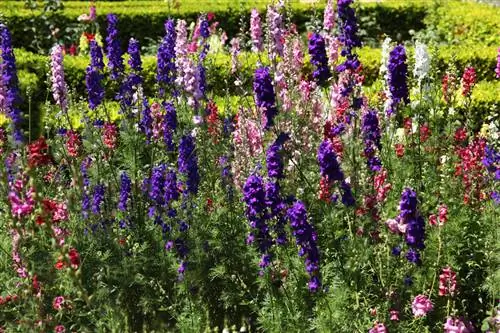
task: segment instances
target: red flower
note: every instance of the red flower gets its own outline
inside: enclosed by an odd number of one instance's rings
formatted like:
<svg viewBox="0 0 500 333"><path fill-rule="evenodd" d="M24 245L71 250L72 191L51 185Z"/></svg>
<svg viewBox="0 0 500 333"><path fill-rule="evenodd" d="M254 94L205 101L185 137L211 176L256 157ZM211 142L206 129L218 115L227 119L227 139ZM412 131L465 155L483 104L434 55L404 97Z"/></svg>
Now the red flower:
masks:
<svg viewBox="0 0 500 333"><path fill-rule="evenodd" d="M117 128L116 124L110 123L108 122L104 124L103 143L110 149L115 149L118 140L119 134L118 128Z"/></svg>
<svg viewBox="0 0 500 333"><path fill-rule="evenodd" d="M462 126L455 131L454 138L454 140L458 142L462 142L466 140L467 138L467 132Z"/></svg>
<svg viewBox="0 0 500 333"><path fill-rule="evenodd" d="M84 32L84 36L86 37L89 42L95 39L95 34L91 34L91 33Z"/></svg>
<svg viewBox="0 0 500 333"><path fill-rule="evenodd" d="M401 157L400 158L404 156L405 148L404 150L404 145L400 143L396 144L395 145L395 149L397 157Z"/></svg>
<svg viewBox="0 0 500 333"><path fill-rule="evenodd" d="M71 267L76 270L80 265L80 256L78 252L75 248L71 248L68 254L70 259Z"/></svg>
<svg viewBox="0 0 500 333"><path fill-rule="evenodd" d="M474 67L467 67L464 72L462 78L462 96L466 96L470 95L473 85L474 86L476 82L476 73Z"/></svg>
<svg viewBox="0 0 500 333"><path fill-rule="evenodd" d="M407 135L409 133L411 133L412 127L412 119L409 117L408 117L404 119L404 127L406 131Z"/></svg>
<svg viewBox="0 0 500 333"><path fill-rule="evenodd" d="M442 269L442 272L439 277L439 295L441 296L452 295L452 297L455 293L457 285L456 278L456 274L449 266Z"/></svg>
<svg viewBox="0 0 500 333"><path fill-rule="evenodd" d="M220 120L218 116L218 109L216 104L212 101L210 101L207 105L207 111L208 115L206 121L208 124L208 131L209 133L214 139L219 135L220 131Z"/></svg>
<svg viewBox="0 0 500 333"><path fill-rule="evenodd" d="M79 133L76 132L72 130L71 130L67 132L66 137L67 135L66 147L68 151L68 154L72 157L76 157L79 155L79 151L82 143L81 140Z"/></svg>
<svg viewBox="0 0 500 333"><path fill-rule="evenodd" d="M325 201L325 202L329 202L331 200L330 185L330 184L326 177L322 177L320 181L320 186L319 199Z"/></svg>
<svg viewBox="0 0 500 333"><path fill-rule="evenodd" d="M431 131L428 125L426 124L425 124L420 127L420 141L423 142L427 141L427 140L430 136L431 135Z"/></svg>
<svg viewBox="0 0 500 333"><path fill-rule="evenodd" d="M49 164L53 160L49 153L49 149L45 139L41 137L27 146L28 159L28 163L30 167L34 167L41 166Z"/></svg>
<svg viewBox="0 0 500 333"><path fill-rule="evenodd" d="M75 56L77 52L77 49L75 44L71 44L69 48L69 53L71 56Z"/></svg>
<svg viewBox="0 0 500 333"><path fill-rule="evenodd" d="M207 15L207 20L209 21L213 21L211 20L215 19L215 14L212 12L208 12Z"/></svg>
<svg viewBox="0 0 500 333"><path fill-rule="evenodd" d="M54 266L57 270L60 270L64 268L65 267L65 263L60 259L59 259Z"/></svg>
<svg viewBox="0 0 500 333"><path fill-rule="evenodd" d="M41 287L36 274L35 274L32 279L32 285L33 291L36 295L37 294L41 291L40 290Z"/></svg>

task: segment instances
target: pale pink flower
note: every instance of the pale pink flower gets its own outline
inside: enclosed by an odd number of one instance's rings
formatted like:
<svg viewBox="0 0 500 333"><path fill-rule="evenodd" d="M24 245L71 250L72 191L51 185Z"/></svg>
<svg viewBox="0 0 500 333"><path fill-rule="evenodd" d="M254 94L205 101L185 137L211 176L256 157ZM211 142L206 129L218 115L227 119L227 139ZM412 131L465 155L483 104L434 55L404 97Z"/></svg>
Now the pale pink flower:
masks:
<svg viewBox="0 0 500 333"><path fill-rule="evenodd" d="M423 294L419 294L421 295L416 296L413 301L412 304L412 310L414 317L422 317L424 316L433 309L433 305L429 298Z"/></svg>
<svg viewBox="0 0 500 333"><path fill-rule="evenodd" d="M259 52L263 51L262 32L261 20L257 9L252 9L251 13L250 22L250 30L252 45L252 52Z"/></svg>
<svg viewBox="0 0 500 333"><path fill-rule="evenodd" d="M323 27L325 31L331 31L335 26L335 14L333 6L333 2L332 0L328 0L327 4L324 10L324 16Z"/></svg>
<svg viewBox="0 0 500 333"><path fill-rule="evenodd" d="M393 233L398 233L399 231L399 222L395 219L388 219L386 222L386 224L389 230Z"/></svg>
<svg viewBox="0 0 500 333"><path fill-rule="evenodd" d="M444 333L469 333L473 331L469 330L464 322L458 318L448 317L444 325Z"/></svg>
<svg viewBox="0 0 500 333"><path fill-rule="evenodd" d="M399 321L399 311L395 310L390 310L390 320L393 321Z"/></svg>
<svg viewBox="0 0 500 333"><path fill-rule="evenodd" d="M231 48L231 73L234 74L237 72L240 66L238 58L238 56L240 52L240 39L238 38L232 38L230 42Z"/></svg>
<svg viewBox="0 0 500 333"><path fill-rule="evenodd" d="M378 323L376 322L373 328L369 330L369 333L387 333L388 331L384 324L382 323Z"/></svg>

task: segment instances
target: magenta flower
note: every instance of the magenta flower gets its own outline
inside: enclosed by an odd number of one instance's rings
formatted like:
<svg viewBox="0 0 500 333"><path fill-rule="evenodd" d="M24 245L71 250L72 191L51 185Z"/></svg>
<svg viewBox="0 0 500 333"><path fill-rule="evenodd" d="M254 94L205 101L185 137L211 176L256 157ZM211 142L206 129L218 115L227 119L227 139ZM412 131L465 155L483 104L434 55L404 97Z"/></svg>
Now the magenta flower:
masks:
<svg viewBox="0 0 500 333"><path fill-rule="evenodd" d="M421 294L417 296L413 299L412 306L412 311L414 315L415 318L424 316L429 312L433 310L433 305L429 298L426 296Z"/></svg>
<svg viewBox="0 0 500 333"><path fill-rule="evenodd" d="M62 310L62 306L65 300L63 296L58 296L54 298L52 305L54 309L58 311Z"/></svg>

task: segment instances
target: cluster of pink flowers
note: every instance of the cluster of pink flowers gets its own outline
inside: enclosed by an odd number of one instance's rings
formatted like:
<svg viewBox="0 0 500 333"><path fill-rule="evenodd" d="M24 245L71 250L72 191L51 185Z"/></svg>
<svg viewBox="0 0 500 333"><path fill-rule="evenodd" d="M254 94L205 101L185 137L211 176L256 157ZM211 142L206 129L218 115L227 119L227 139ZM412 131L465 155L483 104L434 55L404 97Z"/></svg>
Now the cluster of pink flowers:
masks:
<svg viewBox="0 0 500 333"><path fill-rule="evenodd" d="M261 21L258 10L256 9L252 9L251 13L250 24L250 32L252 44L252 51L255 52L259 52L263 51L262 30Z"/></svg>
<svg viewBox="0 0 500 333"><path fill-rule="evenodd" d="M29 215L34 211L35 205L35 193L34 188L30 187L24 193L25 181L21 178L16 180L15 181L11 190L8 195L9 202L11 207L11 213L15 218L20 219Z"/></svg>
<svg viewBox="0 0 500 333"><path fill-rule="evenodd" d="M433 305L429 298L427 296L420 294L415 297L412 303L412 310L414 317L422 317L426 315L429 312L433 310Z"/></svg>
<svg viewBox="0 0 500 333"><path fill-rule="evenodd" d="M68 130L66 133L66 137L67 139L66 144L66 148L68 152L68 156L75 157L79 156L80 149L82 144L80 134L77 132L73 130Z"/></svg>
<svg viewBox="0 0 500 333"><path fill-rule="evenodd" d="M383 323L380 323L376 322L373 327L369 331L369 333L388 333L388 331L386 327Z"/></svg>
<svg viewBox="0 0 500 333"><path fill-rule="evenodd" d="M474 67L466 67L462 77L462 95L465 96L470 96L471 92L472 89L476 82L476 72Z"/></svg>
<svg viewBox="0 0 500 333"><path fill-rule="evenodd" d="M117 125L113 123L107 122L104 125L103 138L103 142L106 147L110 149L114 149L116 148L119 136L119 131Z"/></svg>
<svg viewBox="0 0 500 333"><path fill-rule="evenodd" d="M444 325L444 333L470 333L474 331L468 328L466 324L461 319L453 317L448 317Z"/></svg>
<svg viewBox="0 0 500 333"><path fill-rule="evenodd" d="M441 273L439 276L439 295L442 296L450 295L452 296L455 294L457 286L456 278L456 274L449 266L443 268Z"/></svg>
<svg viewBox="0 0 500 333"><path fill-rule="evenodd" d="M479 200L483 199L484 195L482 191L483 182L482 181L484 167L482 163L485 153L486 141L483 139L478 139L476 138L464 147L459 146L457 149L457 154L460 160L460 161L455 168L455 175L461 177L465 188L464 199L464 203L469 204L472 199Z"/></svg>
<svg viewBox="0 0 500 333"><path fill-rule="evenodd" d="M438 214L431 214L429 217L429 224L433 226L442 226L447 222L448 218L448 209L447 205L443 204L441 204L438 208Z"/></svg>
<svg viewBox="0 0 500 333"><path fill-rule="evenodd" d="M267 23L269 35L269 44L270 48L269 50L269 54L271 58L275 58L278 56L283 56L283 45L284 41L283 34L283 20L281 15L277 9L273 6L268 6L267 15Z"/></svg>

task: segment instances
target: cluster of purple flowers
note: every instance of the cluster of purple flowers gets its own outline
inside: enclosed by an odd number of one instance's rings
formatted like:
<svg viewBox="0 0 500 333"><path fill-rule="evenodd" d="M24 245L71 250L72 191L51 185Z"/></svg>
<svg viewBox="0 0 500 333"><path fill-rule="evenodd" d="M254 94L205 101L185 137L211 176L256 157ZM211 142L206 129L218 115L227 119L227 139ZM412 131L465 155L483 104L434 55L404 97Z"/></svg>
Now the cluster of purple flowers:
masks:
<svg viewBox="0 0 500 333"><path fill-rule="evenodd" d="M319 250L317 244L317 234L312 225L308 222L307 211L303 201L297 200L288 210L287 214L290 221L290 225L292 229L292 232L296 239L296 243L299 247L299 254L301 257L305 257L305 262L306 270L310 277L309 284L308 283L309 289L313 292L317 291L321 286L321 282L319 278Z"/></svg>
<svg viewBox="0 0 500 333"><path fill-rule="evenodd" d="M141 114L141 118L139 124L139 128L141 131L146 137L146 143L150 143L152 138L153 132L152 125L153 127L153 120L151 112L151 109L148 102L146 98L144 98L143 103Z"/></svg>
<svg viewBox="0 0 500 333"><path fill-rule="evenodd" d="M343 173L338 162L337 157L332 144L327 138L320 145L318 149L317 158L318 163L320 168L320 173L322 177L326 179L329 184L334 181L340 181L340 188L342 192L342 201L344 205L349 206L353 206L355 203L355 199L352 193L352 190L350 186L346 181Z"/></svg>
<svg viewBox="0 0 500 333"><path fill-rule="evenodd" d="M164 95L166 87L172 87L174 86L176 70L175 61L175 44L177 36L175 28L175 24L174 20L170 19L166 21L165 26L166 33L159 47L157 55L157 72L156 79L160 86L160 95Z"/></svg>
<svg viewBox="0 0 500 333"><path fill-rule="evenodd" d="M120 177L121 182L119 198L118 209L123 212L127 210L127 205L129 200L131 189L131 182L130 178L127 174L126 172L122 172L121 176Z"/></svg>
<svg viewBox="0 0 500 333"><path fill-rule="evenodd" d="M278 111L275 104L276 102L276 98L271 76L268 67L259 67L255 72L253 86L253 90L255 95L256 103L257 107L263 110L265 114L266 118L265 128L268 129L274 124L274 117L277 115Z"/></svg>
<svg viewBox="0 0 500 333"><path fill-rule="evenodd" d="M173 135L176 129L177 125L177 117L176 110L173 104L169 102L164 102L163 107L165 108L165 112L163 125L164 125L163 131L164 141L166 148L168 152L172 152L176 149L173 140Z"/></svg>
<svg viewBox="0 0 500 333"><path fill-rule="evenodd" d="M380 151L382 147L381 144L381 135L379 125L379 121L377 111L372 109L373 110L368 110L363 114L362 123L362 129L364 144L364 153L367 160L368 166L372 172L376 172L381 170L382 164L380 158L375 154L377 149Z"/></svg>
<svg viewBox="0 0 500 333"><path fill-rule="evenodd" d="M119 78L124 71L124 65L122 56L122 52L118 35L118 28L117 30L118 19L116 15L112 14L107 14L107 21L108 24L107 29L107 35L106 40L107 48L106 48L108 60L108 66L111 73L111 79L115 80Z"/></svg>
<svg viewBox="0 0 500 333"><path fill-rule="evenodd" d="M129 42L128 53L130 57L128 62L130 66L131 71L120 87L120 92L116 98L129 107L132 103L133 97L133 93L142 82L141 72L142 70L142 62L140 54L140 47L139 43L135 38L131 38Z"/></svg>
<svg viewBox="0 0 500 333"><path fill-rule="evenodd" d="M321 35L317 33L313 33L309 40L308 47L311 60L311 63L315 66L315 70L313 72L313 77L317 82L321 84L330 78L331 74L328 65L328 60L326 52L325 41Z"/></svg>
<svg viewBox="0 0 500 333"><path fill-rule="evenodd" d="M179 146L178 165L178 171L186 176L186 187L187 193L197 194L200 180L200 176L198 170L198 160L196 152L195 141L194 137L191 134L183 136L180 140Z"/></svg>
<svg viewBox="0 0 500 333"><path fill-rule="evenodd" d="M251 243L255 241L262 255L259 266L263 269L270 264L271 256L269 252L268 252L272 245L272 239L269 228L266 222L267 216L266 212L267 208L266 201L266 193L262 177L257 174L251 174L248 178L243 187L243 195L246 206L246 216L249 221L251 228L255 229L255 234L253 231L248 237L248 242Z"/></svg>
<svg viewBox="0 0 500 333"><path fill-rule="evenodd" d="M201 36L203 39L207 39L210 36L209 23L205 15L200 20L199 28L199 32Z"/></svg>
<svg viewBox="0 0 500 333"><path fill-rule="evenodd" d="M9 116L12 122L14 141L21 142L24 138L21 127L23 120L22 114L19 105L21 101L14 52L12 44L10 32L6 26L0 23L0 46L2 63L0 65L1 83L0 85L3 96L0 96L0 100L3 100L0 106L6 110L4 110Z"/></svg>
<svg viewBox="0 0 500 333"><path fill-rule="evenodd" d="M341 72L347 69L356 70L360 64L356 56L352 51L353 47L361 47L361 41L357 35L358 27L354 9L350 7L353 1L354 0L338 0L338 25L340 33L339 36L339 41L342 43L343 47L341 54L347 58L345 62L337 67L337 71Z"/></svg>
<svg viewBox="0 0 500 333"><path fill-rule="evenodd" d="M482 160L483 164L489 173L493 174L494 182L500 181L500 152L497 152L491 145L486 145L485 150L485 154ZM497 191L492 191L491 197L496 204L500 204L500 193Z"/></svg>
<svg viewBox="0 0 500 333"><path fill-rule="evenodd" d="M407 58L405 49L403 45L397 45L389 54L388 66L389 78L388 83L392 101L391 106L388 112L389 114L393 114L398 104L402 101L406 104L410 102L407 82L408 68L406 62Z"/></svg>
<svg viewBox="0 0 500 333"><path fill-rule="evenodd" d="M93 190L92 211L95 214L99 214L101 211L101 207L104 201L105 191L105 186L102 184L98 184L94 186Z"/></svg>
<svg viewBox="0 0 500 333"><path fill-rule="evenodd" d="M104 67L102 52L101 48L99 46L95 41L90 41L90 64L86 70L86 85L88 97L89 109L95 110L102 102L104 98L104 89L101 83L103 76L101 72Z"/></svg>
<svg viewBox="0 0 500 333"><path fill-rule="evenodd" d="M417 207L418 201L416 192L410 188L405 188L403 191L400 202L400 213L398 217L399 223L406 224L405 241L410 248L406 256L407 260L412 263L417 264L421 263L419 250L425 249L424 241L425 239L425 222L423 218L419 213Z"/></svg>
<svg viewBox="0 0 500 333"><path fill-rule="evenodd" d="M266 162L268 173L268 177L280 179L283 178L283 171L284 167L282 157L280 153L284 143L289 139L289 135L285 133L280 133L277 139L269 147L266 152Z"/></svg>

